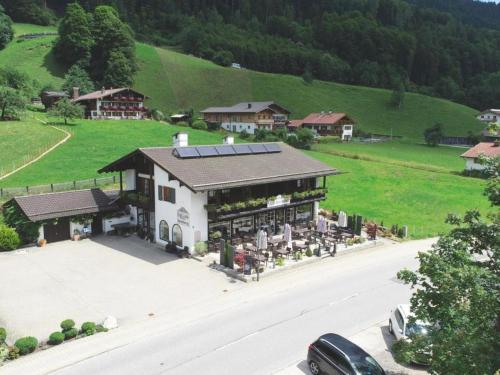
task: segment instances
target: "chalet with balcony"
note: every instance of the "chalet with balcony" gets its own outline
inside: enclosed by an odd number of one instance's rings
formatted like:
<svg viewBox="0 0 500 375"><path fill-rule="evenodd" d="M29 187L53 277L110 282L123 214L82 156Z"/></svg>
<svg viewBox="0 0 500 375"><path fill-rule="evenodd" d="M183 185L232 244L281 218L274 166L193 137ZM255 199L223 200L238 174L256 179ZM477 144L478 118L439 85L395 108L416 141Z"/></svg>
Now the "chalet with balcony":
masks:
<svg viewBox="0 0 500 375"><path fill-rule="evenodd" d="M266 101L264 102L245 102L236 104L230 107L211 107L201 111L203 118L209 125L215 125L231 132L240 132L245 131L250 134L254 134L256 129L274 130L280 127L285 127L288 122L288 118L290 111L278 104L272 101Z"/></svg>
<svg viewBox="0 0 500 375"><path fill-rule="evenodd" d="M138 120L148 118L148 109L145 107L144 102L147 96L129 88L103 89L80 96L78 92L78 88L73 88L73 102L83 105L85 109L85 117L89 119L133 119Z"/></svg>
<svg viewBox="0 0 500 375"><path fill-rule="evenodd" d="M342 140L347 141L351 139L353 135L353 129L355 124L354 120L344 113L338 113L329 111L329 112L312 113L302 120L292 120L288 126L292 131L300 127L311 129L315 133L321 136L338 136Z"/></svg>
<svg viewBox="0 0 500 375"><path fill-rule="evenodd" d="M173 138L173 147L140 148L102 168L99 172L119 172L122 203L130 205L133 218L149 239L163 246L174 241L178 248L186 248L193 252L196 243L208 240L216 235L229 239L242 233L255 233L258 228L264 227L272 234L281 234L285 224L310 223L317 215L319 203L326 196L326 176L335 174L336 170L283 143L234 144L231 136L225 138L224 144L204 146L188 146L188 134L178 133Z"/></svg>

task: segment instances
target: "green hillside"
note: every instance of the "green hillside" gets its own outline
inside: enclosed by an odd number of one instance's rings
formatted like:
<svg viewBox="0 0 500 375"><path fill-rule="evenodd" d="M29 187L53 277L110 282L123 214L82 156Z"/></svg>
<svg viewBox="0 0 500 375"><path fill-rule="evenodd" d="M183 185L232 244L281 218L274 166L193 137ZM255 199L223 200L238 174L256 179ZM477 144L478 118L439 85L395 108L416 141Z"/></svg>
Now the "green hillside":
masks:
<svg viewBox="0 0 500 375"><path fill-rule="evenodd" d="M135 87L152 98L148 104L151 108L159 108L166 112L173 112L180 109L190 108L200 110L208 106L230 105L240 101L253 100L274 100L291 110L293 118L300 118L314 111L330 110L346 112L356 119L362 130L376 133L389 134L400 135L415 140L421 140L423 129L439 122L443 124L447 135L467 135L468 130L477 133L481 130L481 125L474 117L476 110L445 100L407 93L402 110L397 110L388 105L391 93L387 90L316 81L309 85L305 84L300 77L226 68L221 67L208 61L169 50L138 43L137 52L140 69L135 78ZM25 41L14 40L6 49L0 52L0 65L13 65L26 72L42 84L51 83L60 86L65 71L57 62L50 50L55 36L47 36L36 39ZM23 24L15 24L16 35L32 32L53 32L54 28L48 28Z"/></svg>

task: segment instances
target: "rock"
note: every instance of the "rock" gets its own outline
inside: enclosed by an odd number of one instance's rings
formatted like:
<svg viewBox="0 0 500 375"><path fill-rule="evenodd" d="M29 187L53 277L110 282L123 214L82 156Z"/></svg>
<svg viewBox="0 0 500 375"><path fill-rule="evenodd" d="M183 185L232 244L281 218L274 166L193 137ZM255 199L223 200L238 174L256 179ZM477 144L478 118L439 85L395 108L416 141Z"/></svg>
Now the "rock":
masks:
<svg viewBox="0 0 500 375"><path fill-rule="evenodd" d="M107 329L114 329L118 327L118 323L116 318L112 316L108 316L103 320L102 325L103 327Z"/></svg>

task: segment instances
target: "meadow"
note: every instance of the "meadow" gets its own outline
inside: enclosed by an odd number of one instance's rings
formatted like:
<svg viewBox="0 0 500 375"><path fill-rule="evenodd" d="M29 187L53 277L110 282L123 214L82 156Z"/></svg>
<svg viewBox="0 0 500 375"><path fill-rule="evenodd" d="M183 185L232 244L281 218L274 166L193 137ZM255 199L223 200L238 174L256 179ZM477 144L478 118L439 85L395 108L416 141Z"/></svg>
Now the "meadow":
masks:
<svg viewBox="0 0 500 375"><path fill-rule="evenodd" d="M326 200L320 206L336 211L343 210L350 214L359 214L378 223L389 227L394 224L403 225L408 225L410 236L414 238L423 238L437 235L451 229L444 221L449 213L462 214L468 209L477 209L484 213L488 212L490 207L488 201L482 194L485 184L484 180L476 179L443 173L437 173L383 163L352 159L312 151L308 154L340 170L341 174L329 177L327 181L329 192Z"/></svg>
<svg viewBox="0 0 500 375"><path fill-rule="evenodd" d="M0 177L29 161L33 159L64 138L65 134L51 127L43 125L35 119L32 113L28 112L23 121L12 121L0 122Z"/></svg>
<svg viewBox="0 0 500 375"><path fill-rule="evenodd" d="M313 146L313 150L333 155L342 156L348 158L379 162L430 171L452 173L460 173L464 168L464 160L459 156L466 151L466 148L445 146L431 147L425 144L417 143L404 142L396 140L392 141L376 143L361 143L357 142L343 143L317 144Z"/></svg>

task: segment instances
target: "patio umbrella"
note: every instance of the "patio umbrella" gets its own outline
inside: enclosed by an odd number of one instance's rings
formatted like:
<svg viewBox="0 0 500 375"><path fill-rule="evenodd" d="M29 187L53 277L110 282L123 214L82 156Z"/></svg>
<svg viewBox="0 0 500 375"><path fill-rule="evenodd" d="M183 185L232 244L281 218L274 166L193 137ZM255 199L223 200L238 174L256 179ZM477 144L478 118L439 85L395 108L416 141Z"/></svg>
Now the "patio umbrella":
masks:
<svg viewBox="0 0 500 375"><path fill-rule="evenodd" d="M343 228L347 227L347 216L345 212L344 211L340 211L339 213L338 220L338 226Z"/></svg>
<svg viewBox="0 0 500 375"><path fill-rule="evenodd" d="M323 216L319 216L317 226L317 231L321 233L325 233L327 230L327 224L326 220Z"/></svg>
<svg viewBox="0 0 500 375"><path fill-rule="evenodd" d="M284 227L284 233L283 240L287 242L287 246L288 248L292 248L292 232L291 227L287 222Z"/></svg>
<svg viewBox="0 0 500 375"><path fill-rule="evenodd" d="M260 229L257 234L256 243L258 251L259 250L267 250L267 232L265 231L266 230Z"/></svg>

